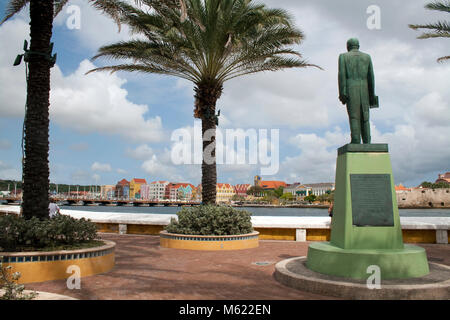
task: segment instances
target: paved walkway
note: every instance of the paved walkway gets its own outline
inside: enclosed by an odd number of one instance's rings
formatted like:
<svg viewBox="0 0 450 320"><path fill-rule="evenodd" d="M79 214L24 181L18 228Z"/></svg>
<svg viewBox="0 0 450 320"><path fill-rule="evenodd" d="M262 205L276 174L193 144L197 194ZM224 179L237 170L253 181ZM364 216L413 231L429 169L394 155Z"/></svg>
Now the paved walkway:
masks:
<svg viewBox="0 0 450 320"><path fill-rule="evenodd" d="M116 242L116 264L113 270L104 274L82 278L80 290L67 290L65 279L27 285L26 288L65 295L80 299L192 299L196 300L209 299L223 299L228 300L251 299L261 300L274 299L331 299L328 297L304 292L286 287L278 283L273 277L275 263L286 258L302 256L306 256L308 243L289 241L260 241L259 248L236 251L195 251L163 248L159 247L159 236L102 234L102 238ZM450 265L450 245L422 245L426 249L430 261Z"/></svg>

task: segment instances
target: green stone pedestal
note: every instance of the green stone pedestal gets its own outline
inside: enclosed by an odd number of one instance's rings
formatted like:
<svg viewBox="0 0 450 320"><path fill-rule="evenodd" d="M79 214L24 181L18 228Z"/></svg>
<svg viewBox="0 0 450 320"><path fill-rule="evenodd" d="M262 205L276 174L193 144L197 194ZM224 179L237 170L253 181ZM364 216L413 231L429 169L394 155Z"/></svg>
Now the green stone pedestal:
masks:
<svg viewBox="0 0 450 320"><path fill-rule="evenodd" d="M387 144L348 144L338 149L333 215L331 226L331 242L313 243L309 246L306 266L310 269L317 272L331 275L361 279L368 278L367 268L373 264L380 268L382 279L397 279L424 276L430 272L424 248L403 244L402 234L388 148Z"/></svg>

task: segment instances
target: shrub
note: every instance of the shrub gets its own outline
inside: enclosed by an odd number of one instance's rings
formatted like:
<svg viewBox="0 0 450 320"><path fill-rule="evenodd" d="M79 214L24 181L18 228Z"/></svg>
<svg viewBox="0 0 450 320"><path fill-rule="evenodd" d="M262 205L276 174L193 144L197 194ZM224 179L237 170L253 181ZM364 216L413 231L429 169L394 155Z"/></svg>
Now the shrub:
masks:
<svg viewBox="0 0 450 320"><path fill-rule="evenodd" d="M253 232L253 228L251 222L251 213L244 210L238 210L231 207L224 206L204 205L203 206L184 208L177 213L178 217L178 222L172 217L170 224L166 227L166 231L172 233L198 235L234 235L245 234Z"/></svg>
<svg viewBox="0 0 450 320"><path fill-rule="evenodd" d="M0 216L0 251L20 251L30 249L36 249L48 247L55 247L65 245L73 245L91 241L97 238L97 231L95 223L83 218L79 220L65 215L57 215L51 219L41 220L34 217L28 220L15 215Z"/></svg>
<svg viewBox="0 0 450 320"><path fill-rule="evenodd" d="M30 300L35 298L38 294L36 292L24 293L25 286L17 283L21 276L20 272L16 272L12 273L12 266L3 267L2 262L3 258L4 257L0 256L0 289L3 289L4 291L3 295L0 295L0 300Z"/></svg>

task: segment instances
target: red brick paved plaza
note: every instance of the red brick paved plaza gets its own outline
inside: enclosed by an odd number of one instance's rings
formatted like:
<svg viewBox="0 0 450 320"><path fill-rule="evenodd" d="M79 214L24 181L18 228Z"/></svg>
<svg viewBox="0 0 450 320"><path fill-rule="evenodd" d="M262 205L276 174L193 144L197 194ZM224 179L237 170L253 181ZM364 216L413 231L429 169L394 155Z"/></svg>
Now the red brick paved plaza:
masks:
<svg viewBox="0 0 450 320"><path fill-rule="evenodd" d="M65 279L26 285L27 289L63 294L80 299L94 300L99 299L121 299L177 300L182 299L205 300L237 300L244 299L267 300L337 299L300 291L286 287L277 282L273 277L275 263L290 257L306 256L308 243L289 241L260 241L259 248L234 251L195 251L163 248L159 247L159 236L102 234L102 238L116 242L116 264L113 270L108 273L82 278L80 290L67 290ZM427 250L429 261L450 265L450 245L427 244L422 246Z"/></svg>

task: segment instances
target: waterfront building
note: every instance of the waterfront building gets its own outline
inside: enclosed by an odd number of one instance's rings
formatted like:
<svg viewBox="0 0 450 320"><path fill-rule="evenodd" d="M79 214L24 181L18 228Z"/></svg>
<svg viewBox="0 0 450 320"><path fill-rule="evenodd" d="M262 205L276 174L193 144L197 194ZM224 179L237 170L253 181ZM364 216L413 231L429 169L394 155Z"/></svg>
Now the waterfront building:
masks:
<svg viewBox="0 0 450 320"><path fill-rule="evenodd" d="M130 183L130 182L125 179L123 179L117 183L115 189L115 197L118 199L129 199Z"/></svg>
<svg viewBox="0 0 450 320"><path fill-rule="evenodd" d="M254 186L258 186L264 189L265 190L274 190L280 187L285 187L288 185L283 181L268 181L262 180L262 178L258 175L254 177Z"/></svg>
<svg viewBox="0 0 450 320"><path fill-rule="evenodd" d="M140 189L142 185L147 184L146 180L145 179L133 178L130 182L130 187L129 196L131 199L136 198L140 198Z"/></svg>
<svg viewBox="0 0 450 320"><path fill-rule="evenodd" d="M101 189L100 194L101 198L106 199L111 199L115 197L115 191L116 187L113 185L104 185L100 187L102 188Z"/></svg>
<svg viewBox="0 0 450 320"><path fill-rule="evenodd" d="M145 200L149 200L150 198L150 185L146 184L144 184L140 186L140 199Z"/></svg>
<svg viewBox="0 0 450 320"><path fill-rule="evenodd" d="M323 195L328 193L328 194L335 189L335 184L330 182L328 183L318 183L306 184L302 184L306 187L312 188L311 189L311 193L317 196Z"/></svg>
<svg viewBox="0 0 450 320"><path fill-rule="evenodd" d="M231 202L231 198L235 195L235 190L233 186L229 184L225 183L217 183L216 186L216 202L219 203L227 203Z"/></svg>
<svg viewBox="0 0 450 320"><path fill-rule="evenodd" d="M167 185L166 192L166 197L171 200L174 201L180 201L184 200L189 201L192 199L192 195L193 191L195 188L192 184L188 183L171 183Z"/></svg>
<svg viewBox="0 0 450 320"><path fill-rule="evenodd" d="M180 200L191 201L192 199L193 190L196 189L194 188L196 187L189 183L183 183L179 184L181 185L178 189L178 199Z"/></svg>
<svg viewBox="0 0 450 320"><path fill-rule="evenodd" d="M282 187L284 188L288 185L285 182L281 181L261 181L260 183L260 187L261 187L265 190L274 190L280 188L278 187Z"/></svg>
<svg viewBox="0 0 450 320"><path fill-rule="evenodd" d="M235 192L235 194L239 196L247 198L246 197L248 196L247 192L251 187L251 185L249 184L238 184L234 186Z"/></svg>
<svg viewBox="0 0 450 320"><path fill-rule="evenodd" d="M167 181L154 181L150 183L149 198L151 200L156 200L160 201L165 199L166 193L166 188L169 184L169 182Z"/></svg>
<svg viewBox="0 0 450 320"><path fill-rule="evenodd" d="M295 183L287 185L283 190L283 193L289 193L293 195L295 199L303 199L303 198L312 194L312 188L304 185L300 183Z"/></svg>
<svg viewBox="0 0 450 320"><path fill-rule="evenodd" d="M445 172L447 173L441 174L438 175L438 179L434 182L437 183L446 183L450 184L450 172Z"/></svg>
<svg viewBox="0 0 450 320"><path fill-rule="evenodd" d="M197 201L201 202L202 200L202 184L200 184L193 190L192 199L193 201Z"/></svg>

